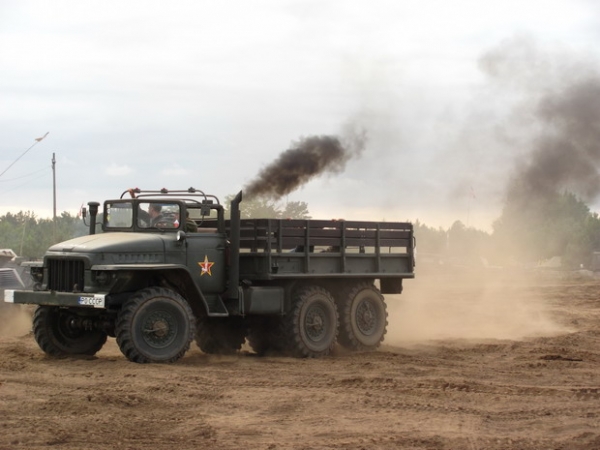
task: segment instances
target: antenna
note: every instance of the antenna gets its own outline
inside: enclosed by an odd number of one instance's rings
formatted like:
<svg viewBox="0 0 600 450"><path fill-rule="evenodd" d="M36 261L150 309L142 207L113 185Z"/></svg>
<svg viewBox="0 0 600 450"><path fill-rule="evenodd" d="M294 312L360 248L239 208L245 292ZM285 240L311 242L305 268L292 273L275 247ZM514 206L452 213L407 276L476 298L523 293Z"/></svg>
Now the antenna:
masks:
<svg viewBox="0 0 600 450"><path fill-rule="evenodd" d="M56 240L56 173L55 169L56 163L55 154L53 151L52 161L53 183L53 236L55 242Z"/></svg>

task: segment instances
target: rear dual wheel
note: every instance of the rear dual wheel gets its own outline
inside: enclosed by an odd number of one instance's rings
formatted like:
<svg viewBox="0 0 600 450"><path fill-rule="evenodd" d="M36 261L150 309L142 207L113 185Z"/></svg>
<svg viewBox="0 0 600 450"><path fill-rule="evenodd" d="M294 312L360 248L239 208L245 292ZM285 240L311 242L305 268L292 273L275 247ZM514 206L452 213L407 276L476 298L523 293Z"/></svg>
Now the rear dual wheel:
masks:
<svg viewBox="0 0 600 450"><path fill-rule="evenodd" d="M376 349L383 340L387 330L387 311L383 296L375 286L369 283L360 283L345 292L340 300L340 307L341 313L339 343L344 347L353 350L367 351Z"/></svg>
<svg viewBox="0 0 600 450"><path fill-rule="evenodd" d="M338 332L338 314L335 302L330 292L319 286L307 286L299 290L292 298L292 309L285 319L285 329L288 334L286 338L288 350L295 356L304 357L318 357L328 355L335 345Z"/></svg>

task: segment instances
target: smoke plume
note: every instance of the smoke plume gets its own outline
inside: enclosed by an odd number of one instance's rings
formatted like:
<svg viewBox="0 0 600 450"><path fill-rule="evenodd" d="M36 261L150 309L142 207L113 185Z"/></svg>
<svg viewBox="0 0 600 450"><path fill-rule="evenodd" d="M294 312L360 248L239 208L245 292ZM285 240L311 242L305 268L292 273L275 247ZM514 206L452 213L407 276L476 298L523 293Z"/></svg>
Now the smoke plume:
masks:
<svg viewBox="0 0 600 450"><path fill-rule="evenodd" d="M537 110L538 117L549 129L535 141L530 163L522 170L521 177L532 194L536 196L555 191L557 187L567 188L588 200L594 199L600 192L600 179L597 168L600 162L600 78L597 74L590 78L576 81L572 84L560 87L547 95L541 101Z"/></svg>
<svg viewBox="0 0 600 450"><path fill-rule="evenodd" d="M244 190L249 197L263 197L276 200L292 192L312 179L324 173L337 174L343 172L347 163L350 159L360 157L365 147L366 141L366 131L358 130L352 125L346 125L340 137L327 135L306 137L292 143L291 148L281 153L275 161L261 170L256 178L247 185Z"/></svg>
<svg viewBox="0 0 600 450"><path fill-rule="evenodd" d="M558 192L567 190L588 201L596 198L600 193L600 177L597 170L600 165L600 72L592 60L562 53L541 51L532 40L515 39L506 43L485 55L481 62L484 69L491 77L513 92L517 91L521 94L520 111L524 121L535 131L524 157L520 160L507 189L507 198L521 197L523 201L529 203L550 198Z"/></svg>

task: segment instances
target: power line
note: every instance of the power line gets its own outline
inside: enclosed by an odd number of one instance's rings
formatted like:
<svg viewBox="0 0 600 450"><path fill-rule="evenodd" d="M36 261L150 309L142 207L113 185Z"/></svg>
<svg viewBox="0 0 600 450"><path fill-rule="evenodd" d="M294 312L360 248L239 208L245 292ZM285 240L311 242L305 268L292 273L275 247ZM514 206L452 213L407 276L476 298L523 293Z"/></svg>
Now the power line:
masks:
<svg viewBox="0 0 600 450"><path fill-rule="evenodd" d="M14 181L29 177L33 175L37 174L48 169L49 168L42 168L42 169L15 178L9 179L0 180L0 184L2 182L7 182Z"/></svg>
<svg viewBox="0 0 600 450"><path fill-rule="evenodd" d="M36 145L44 139L49 133L50 132L46 132L42 137L36 138L34 144L33 144L27 149L17 158L1 173L0 174L0 178L7 171L20 159Z"/></svg>
<svg viewBox="0 0 600 450"><path fill-rule="evenodd" d="M0 192L1 194L5 194L6 193L20 188L24 186L26 186L31 182L29 182L1 191ZM44 178L50 175L50 172L47 173L42 175L33 179L34 180L29 180L31 181L40 180L38 179Z"/></svg>

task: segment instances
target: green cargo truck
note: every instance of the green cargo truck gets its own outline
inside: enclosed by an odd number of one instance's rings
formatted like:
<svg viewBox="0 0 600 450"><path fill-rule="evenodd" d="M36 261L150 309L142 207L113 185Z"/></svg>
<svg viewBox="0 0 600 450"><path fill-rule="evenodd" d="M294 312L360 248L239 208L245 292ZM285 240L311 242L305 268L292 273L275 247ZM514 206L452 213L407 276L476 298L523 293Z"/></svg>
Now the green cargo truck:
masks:
<svg viewBox="0 0 600 450"><path fill-rule="evenodd" d="M89 202L89 234L54 245L46 253L42 261L29 264L34 286L29 290L5 290L5 302L38 305L33 317L33 333L41 349L50 356L92 355L99 351L109 337L115 337L122 352L130 361L141 363L175 362L185 354L193 340L206 353L234 353L246 342L260 355L270 351L302 357L317 357L329 354L336 343L352 350L373 350L383 341L387 325L387 312L383 294L401 293L404 279L414 277L414 240L412 223L384 222L326 220L240 219L241 191L231 202L229 220L217 197L192 188L183 191L155 191L127 190L117 199L104 201L102 214L98 215L99 203ZM96 233L97 220L102 232Z"/></svg>

